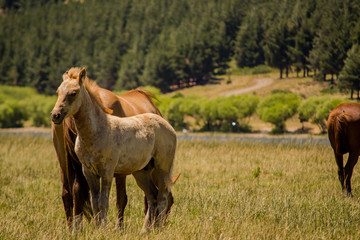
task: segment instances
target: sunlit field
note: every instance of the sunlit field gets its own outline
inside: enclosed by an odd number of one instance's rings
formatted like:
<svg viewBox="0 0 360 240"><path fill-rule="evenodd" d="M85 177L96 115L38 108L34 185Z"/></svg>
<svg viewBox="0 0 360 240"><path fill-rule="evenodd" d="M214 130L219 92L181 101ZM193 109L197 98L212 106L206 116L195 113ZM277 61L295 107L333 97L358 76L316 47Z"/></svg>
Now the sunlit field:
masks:
<svg viewBox="0 0 360 240"><path fill-rule="evenodd" d="M58 165L50 137L27 137L0 134L0 239L227 239L360 239L360 204L359 170L355 168L353 179L353 199L343 197L337 178L336 165L329 144L298 144L243 141L201 141L179 140L174 170L174 174L182 173L173 190L175 201L168 223L164 228L140 236L141 227L144 219L143 206L143 195L137 186L132 176L128 176L127 189L129 202L125 214L125 230L116 229L116 214L114 186L111 195L107 228L98 228L92 223L85 221L83 231L73 235L67 228L61 197L61 185Z"/></svg>

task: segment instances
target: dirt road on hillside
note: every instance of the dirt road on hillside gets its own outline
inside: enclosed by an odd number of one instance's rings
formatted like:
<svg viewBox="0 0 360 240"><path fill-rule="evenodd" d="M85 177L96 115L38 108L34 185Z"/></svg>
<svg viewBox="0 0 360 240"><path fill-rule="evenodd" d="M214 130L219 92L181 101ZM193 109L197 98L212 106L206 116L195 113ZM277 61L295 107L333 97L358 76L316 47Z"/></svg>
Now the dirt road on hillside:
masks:
<svg viewBox="0 0 360 240"><path fill-rule="evenodd" d="M222 95L226 96L235 95L239 95L255 91L255 90L268 86L272 84L274 80L271 78L258 78L260 79L256 79L252 82L256 82L254 83L256 84L250 87L244 88L232 90L227 92Z"/></svg>

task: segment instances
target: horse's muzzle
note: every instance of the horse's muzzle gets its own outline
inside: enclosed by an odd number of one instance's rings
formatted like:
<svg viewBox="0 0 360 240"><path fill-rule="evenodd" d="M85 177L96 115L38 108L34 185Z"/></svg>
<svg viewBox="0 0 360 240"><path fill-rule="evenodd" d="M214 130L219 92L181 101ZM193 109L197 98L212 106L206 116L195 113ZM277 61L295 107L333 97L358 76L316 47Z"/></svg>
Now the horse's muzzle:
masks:
<svg viewBox="0 0 360 240"><path fill-rule="evenodd" d="M51 120L56 124L61 124L64 118L65 114L63 114L60 112L56 112L52 111L51 114Z"/></svg>

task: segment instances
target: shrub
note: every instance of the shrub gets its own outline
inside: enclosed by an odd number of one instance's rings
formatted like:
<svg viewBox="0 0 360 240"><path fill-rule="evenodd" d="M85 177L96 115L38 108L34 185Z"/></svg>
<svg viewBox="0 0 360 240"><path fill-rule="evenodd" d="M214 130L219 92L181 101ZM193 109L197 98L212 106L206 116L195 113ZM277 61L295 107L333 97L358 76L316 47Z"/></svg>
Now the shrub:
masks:
<svg viewBox="0 0 360 240"><path fill-rule="evenodd" d="M262 74L274 72L274 69L269 66L265 65L259 65L255 67L254 67L251 72L253 74Z"/></svg>
<svg viewBox="0 0 360 240"><path fill-rule="evenodd" d="M26 114L26 110L20 105L18 101L13 100L9 100L0 105L0 126L1 128L22 127L23 125L23 120L24 122L27 118Z"/></svg>
<svg viewBox="0 0 360 240"><path fill-rule="evenodd" d="M197 107L197 112L195 115L195 117L197 121L197 123L201 125L202 122L202 126L201 130L210 131L214 130L215 128L216 121L218 117L218 111L216 102L218 98L214 99L212 99L202 98L197 101L198 109Z"/></svg>
<svg viewBox="0 0 360 240"><path fill-rule="evenodd" d="M167 111L166 117L171 125L173 126L175 130L182 130L182 129L187 127L187 126L184 121L184 117L185 113L184 110L184 101L183 103L184 98L176 98L169 103Z"/></svg>
<svg viewBox="0 0 360 240"><path fill-rule="evenodd" d="M270 122L276 126L272 129L272 133L281 133L285 132L285 121L293 116L297 111L298 106L300 102L299 96L292 93L288 93L278 92L267 97L263 99L258 108L257 113L260 118L261 119L266 122Z"/></svg>
<svg viewBox="0 0 360 240"><path fill-rule="evenodd" d="M199 112L198 109L197 98L191 97L184 98L182 94L177 94L171 98L162 96L159 97L159 103L158 107L163 115L176 130L181 130L189 127L189 124L185 122L185 116L193 116Z"/></svg>
<svg viewBox="0 0 360 240"><path fill-rule="evenodd" d="M303 101L300 105L298 109L299 117L300 122L306 122L311 120L312 123L317 124L321 131L324 132L326 131L326 122L329 115L330 111L340 104L346 101L339 98L327 96L315 96L307 99Z"/></svg>
<svg viewBox="0 0 360 240"><path fill-rule="evenodd" d="M22 100L26 98L29 98L37 94L35 89L28 87L24 87L6 86L1 86L0 91L0 103L2 103L7 100L11 99L16 100Z"/></svg>
<svg viewBox="0 0 360 240"><path fill-rule="evenodd" d="M298 116L301 123L309 121L315 115L317 106L321 104L322 101L323 103L323 97L313 96L301 102L298 109Z"/></svg>
<svg viewBox="0 0 360 240"><path fill-rule="evenodd" d="M246 132L250 131L250 127L248 125L244 120L247 117L251 116L255 111L259 101L258 97L254 95L240 95L238 96L232 96L225 98L218 98L217 102L217 106L218 118L221 122L220 130L224 132L224 131L229 132Z"/></svg>
<svg viewBox="0 0 360 240"><path fill-rule="evenodd" d="M40 95L36 95L31 98L24 100L24 104L30 120L31 120L32 126L40 127L41 126L50 126L50 112L54 106L56 101L56 97L54 96L52 97Z"/></svg>
<svg viewBox="0 0 360 240"><path fill-rule="evenodd" d="M326 124L327 122L328 117L330 113L334 108L342 103L346 102L345 100L338 98L329 98L317 107L315 116L313 118L312 122L318 125L322 132L326 132L327 126Z"/></svg>

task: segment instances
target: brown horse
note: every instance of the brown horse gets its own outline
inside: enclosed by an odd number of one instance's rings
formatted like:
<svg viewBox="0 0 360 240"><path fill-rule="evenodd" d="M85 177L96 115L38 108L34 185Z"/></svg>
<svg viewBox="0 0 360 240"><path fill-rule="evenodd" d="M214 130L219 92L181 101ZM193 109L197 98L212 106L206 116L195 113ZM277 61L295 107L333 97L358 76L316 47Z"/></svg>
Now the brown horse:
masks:
<svg viewBox="0 0 360 240"><path fill-rule="evenodd" d="M345 191L346 186L346 193L348 197L352 197L351 188L351 178L353 171L354 167L357 163L360 152L360 104L356 103L343 103L331 111L327 122L328 134L329 139L332 147L334 151L336 162L338 166L338 175L343 191ZM343 160L343 154L349 153L348 160L344 169ZM346 184L345 186L344 181Z"/></svg>
<svg viewBox="0 0 360 240"><path fill-rule="evenodd" d="M83 214L90 219L92 214L90 202L89 188L82 171L82 166L77 156L74 151L74 145L77 134L73 117L65 119L62 124L56 124L52 123L52 129L53 141L60 167L61 180L63 185L62 198L67 219L70 227L73 219L73 213L80 222ZM119 96L105 89L95 86L97 88L95 92L105 106L113 111L113 115L121 117L131 116L148 112L162 115L150 98L156 98L149 93L138 89L129 91ZM126 181L126 175L121 175L115 174L117 195L118 221L120 227L123 221L123 216L127 201L126 189L125 185ZM68 72L80 73L80 68L72 68ZM169 212L172 202L172 197L169 198L168 210ZM145 213L147 209L147 201L145 201Z"/></svg>
<svg viewBox="0 0 360 240"><path fill-rule="evenodd" d="M67 117L74 116L74 120L78 134L75 143L75 151L83 167L83 171L91 190L92 206L97 221L106 224L107 214L109 203L109 196L112 180L115 174L125 175L132 174L135 178L139 186L144 192L148 201L148 208L142 231L146 231L154 225L156 218L160 226L164 224L167 214L168 201L173 183L171 176L176 147L176 133L169 123L157 114L147 113L131 117L121 118L108 114L113 111L104 106L101 100L96 93L97 88L95 83L86 79L86 70L82 68L81 72L66 72L63 76L63 81L57 91L58 99L51 114L51 119L55 124L59 124Z"/></svg>

